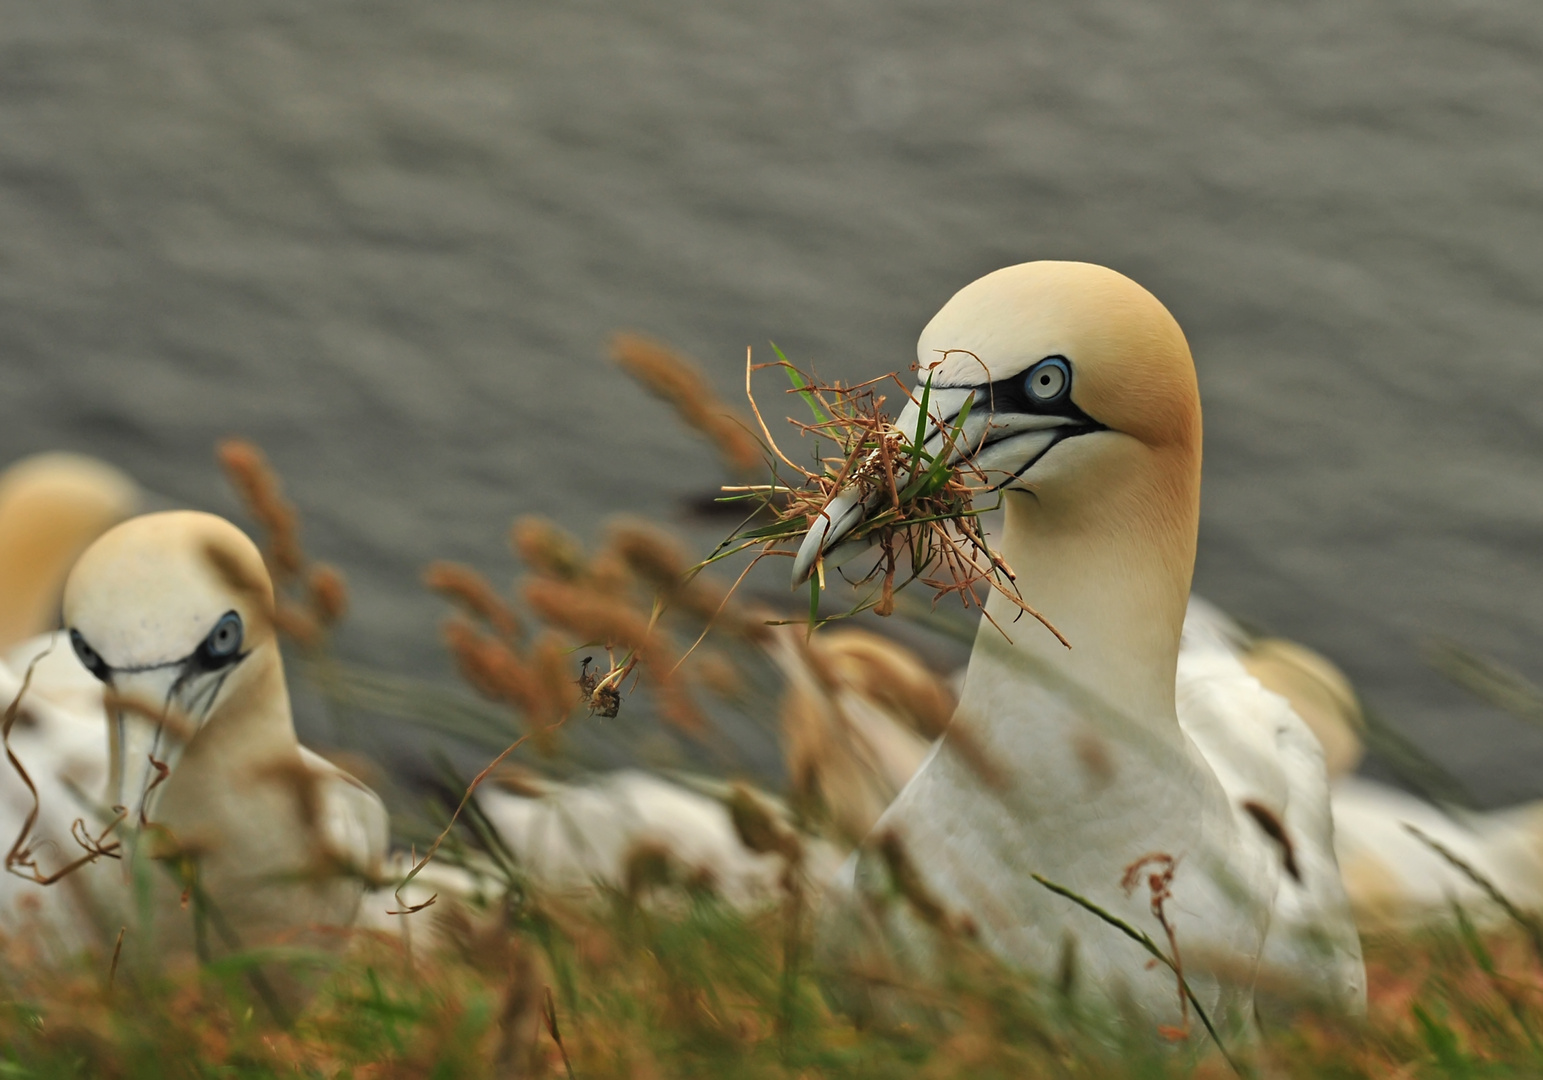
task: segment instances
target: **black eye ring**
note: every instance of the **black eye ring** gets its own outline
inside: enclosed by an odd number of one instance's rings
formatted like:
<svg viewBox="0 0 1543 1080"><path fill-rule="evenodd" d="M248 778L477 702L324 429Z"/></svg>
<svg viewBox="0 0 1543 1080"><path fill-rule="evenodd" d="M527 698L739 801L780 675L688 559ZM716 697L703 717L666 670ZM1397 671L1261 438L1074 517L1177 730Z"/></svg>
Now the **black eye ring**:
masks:
<svg viewBox="0 0 1543 1080"><path fill-rule="evenodd" d="M228 611L216 623L199 647L199 651L206 660L217 664L232 659L238 654L244 640L244 627L240 615L234 611Z"/></svg>
<svg viewBox="0 0 1543 1080"><path fill-rule="evenodd" d="M1049 404L1059 401L1069 393L1071 382L1071 369L1068 361L1064 357L1053 356L1036 363L1025 375L1023 384L1026 392L1032 401L1039 404Z"/></svg>
<svg viewBox="0 0 1543 1080"><path fill-rule="evenodd" d="M78 630L72 628L69 632L70 642L77 657L83 666L95 677L104 683L110 680L111 670L104 660L85 640Z"/></svg>

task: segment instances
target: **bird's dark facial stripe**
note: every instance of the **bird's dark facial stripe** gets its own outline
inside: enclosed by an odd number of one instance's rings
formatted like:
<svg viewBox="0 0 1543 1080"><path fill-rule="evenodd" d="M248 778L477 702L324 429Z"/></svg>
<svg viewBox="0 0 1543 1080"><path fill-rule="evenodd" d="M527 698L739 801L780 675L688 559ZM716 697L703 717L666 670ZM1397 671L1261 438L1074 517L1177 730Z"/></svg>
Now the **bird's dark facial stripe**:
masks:
<svg viewBox="0 0 1543 1080"><path fill-rule="evenodd" d="M1013 413L1064 417L1094 429L1104 427L1076 405L1072 398L1073 368L1065 357L1057 355L1044 358L1023 372L976 387L976 406L985 405L994 413ZM1058 394L1048 401L1032 396L1026 384L1026 376L1047 365L1055 365L1064 375L1064 381Z"/></svg>
<svg viewBox="0 0 1543 1080"><path fill-rule="evenodd" d="M949 387L953 390L974 391L968 399L972 412L984 408L990 416L1019 415L1061 417L1071 422L1051 430L1052 436L1047 445L1017 470L989 489L994 492L1019 480L1053 448L1069 438L1107 429L1105 425L1091 417L1072 400L1073 368L1065 356L1053 355L1044 358L1012 376L971 387ZM980 452L995 443L1025 434L1000 425L990 425L974 451ZM944 438L956 423L963 409L962 405L948 416L937 421L937 427L929 438ZM1030 383L1039 374L1047 376L1034 385L1032 393Z"/></svg>
<svg viewBox="0 0 1543 1080"><path fill-rule="evenodd" d="M1050 443L1015 472L990 489L994 492L1019 479L1056 446L1070 438L1100 430L1108 430L1103 426L1095 423L1091 426L1070 425L1056 430Z"/></svg>
<svg viewBox="0 0 1543 1080"><path fill-rule="evenodd" d="M81 664L95 677L103 683L110 682L112 669L88 643L78 630L73 628L68 632L72 647Z"/></svg>
<svg viewBox="0 0 1543 1080"><path fill-rule="evenodd" d="M1049 444L1016 472L990 490L996 490L1018 479L1058 444L1068 438L1097 431L1107 430L1107 426L1095 420L1074 403L1071 395L1072 369L1069 361L1058 355L1045 358L1021 372L993 382L959 389L973 390L972 411L983 406L993 415L1013 414L1063 417L1073 422L1054 431L1054 436ZM1053 365L1063 377L1058 392L1048 401L1031 395L1027 383L1035 372ZM1004 429L994 432L989 428L976 450L982 450L997 442L1023 433ZM963 410L962 406L938 425L938 434L950 430Z"/></svg>
<svg viewBox="0 0 1543 1080"><path fill-rule="evenodd" d="M184 668L184 675L178 679L178 686L196 674L214 672L235 667L250 654L240 650L244 640L244 628L238 612L230 611L223 615L194 651L181 659L154 664L113 666L109 664L92 648L77 628L69 631L72 647L83 666L101 682L110 684L115 673L137 673L176 667Z"/></svg>
<svg viewBox="0 0 1543 1080"><path fill-rule="evenodd" d="M1106 426L1095 420L1074 403L1071 396L1072 368L1066 358L1058 355L1045 358L1021 372L993 382L967 387L952 387L948 389L974 390L974 397L970 399L972 412L983 407L993 414L1012 413L1041 416L1059 416L1075 421L1079 429L1068 434L1080 434L1086 431L1104 430ZM1065 379L1058 394L1048 401L1031 396L1026 384L1026 376L1052 362L1064 373ZM938 423L939 429L946 431L956 423L963 405ZM996 440L988 437L984 445Z"/></svg>

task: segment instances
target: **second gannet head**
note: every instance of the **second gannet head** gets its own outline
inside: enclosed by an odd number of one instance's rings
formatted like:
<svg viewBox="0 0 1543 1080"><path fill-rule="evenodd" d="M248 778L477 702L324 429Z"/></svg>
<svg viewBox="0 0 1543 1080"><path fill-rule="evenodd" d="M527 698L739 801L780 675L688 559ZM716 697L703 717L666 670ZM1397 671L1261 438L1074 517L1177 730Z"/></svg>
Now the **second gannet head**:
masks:
<svg viewBox="0 0 1543 1080"><path fill-rule="evenodd" d="M111 690L109 712L112 756L109 797L136 816L148 812L158 775L170 773L190 743L215 726L248 722L244 738L253 753L294 742L272 614L274 601L272 585L258 549L244 533L218 516L179 510L136 517L106 532L80 557L65 586L64 620L78 659Z"/></svg>
<svg viewBox="0 0 1543 1080"><path fill-rule="evenodd" d="M50 452L27 457L0 473L0 650L56 627L60 594L70 566L93 539L134 512L141 498L137 486L125 473L99 460L74 453Z"/></svg>

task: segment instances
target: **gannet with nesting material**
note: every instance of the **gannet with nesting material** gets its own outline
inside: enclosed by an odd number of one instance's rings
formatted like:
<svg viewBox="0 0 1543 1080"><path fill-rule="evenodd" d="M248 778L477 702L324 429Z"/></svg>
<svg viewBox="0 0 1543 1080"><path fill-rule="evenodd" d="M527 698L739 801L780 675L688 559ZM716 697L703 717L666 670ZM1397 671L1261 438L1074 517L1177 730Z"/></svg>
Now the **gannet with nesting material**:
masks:
<svg viewBox="0 0 1543 1080"><path fill-rule="evenodd" d="M1315 740L1282 700L1259 689L1246 709L1198 691L1182 724L1175 691L1180 638L1195 557L1201 460L1201 415L1193 363L1179 325L1150 293L1113 271L1085 263L1020 264L989 275L959 291L922 331L917 357L931 382L929 452L949 454L942 431L972 401L960 442L1005 496L1003 552L1027 598L1065 634L1069 649L996 594L987 609L1013 640L982 621L952 726L844 870L844 888L825 916L822 938L829 959L854 971L882 958L926 970L933 934L904 904L895 904L882 851L902 847L937 906L1009 962L1049 974L1075 946L1079 971L1102 993L1128 998L1162 1023L1178 1023L1181 1009L1168 971L1147 969L1147 953L1097 917L1035 882L1038 874L1164 941L1147 886L1150 861L1129 892L1121 883L1150 856L1175 859L1170 896L1163 904L1192 986L1213 1017L1232 1027L1250 1023L1259 968L1299 981L1350 1011L1364 1005L1364 968L1332 851L1326 776ZM795 580L862 518L861 497L839 495L807 537L795 570ZM990 777L953 748L962 731L992 765ZM896 422L901 432L915 431L919 408L912 402Z"/></svg>
<svg viewBox="0 0 1543 1080"><path fill-rule="evenodd" d="M211 514L181 511L135 517L104 534L80 557L65 586L64 617L75 654L110 691L108 785L102 801L127 813L125 847L135 858L94 864L90 882L96 898L136 934L149 934L157 953L207 948L220 952L274 943L337 947L336 929L353 923L367 879L377 873L386 851L389 823L382 802L368 787L297 743L274 625L272 585L256 546L235 526ZM153 887L153 926L135 926L130 886L135 860L145 860ZM193 879L173 869L197 871L192 905L181 903ZM206 918L204 941L196 938L195 914Z"/></svg>

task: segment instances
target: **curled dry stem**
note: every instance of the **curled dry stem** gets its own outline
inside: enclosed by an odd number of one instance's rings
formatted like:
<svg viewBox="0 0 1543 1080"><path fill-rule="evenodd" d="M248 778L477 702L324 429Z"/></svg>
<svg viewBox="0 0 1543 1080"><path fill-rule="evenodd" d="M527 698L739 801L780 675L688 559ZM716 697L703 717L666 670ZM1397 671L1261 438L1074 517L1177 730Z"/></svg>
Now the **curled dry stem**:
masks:
<svg viewBox="0 0 1543 1080"><path fill-rule="evenodd" d="M41 810L41 801L37 787L10 745L10 736L19 716L22 701L29 690L37 666L52 650L52 644L29 663L18 692L6 708L0 730L0 741L10 764L28 790L33 802L17 835L5 857L5 869L12 874L45 886L51 885L84 866L104 857L120 858L120 842L108 838L127 816L127 810L115 808L115 816L99 834L92 836L83 819L76 819L71 826L71 836L83 850L83 854L52 873L45 874L38 865L33 835Z"/></svg>
<svg viewBox="0 0 1543 1080"><path fill-rule="evenodd" d="M520 747L539 733L533 732L521 736L510 744L473 778L447 823L420 859L415 860L411 868L394 890L394 898L399 906L397 910L387 910L390 915L413 914L430 906L437 901L437 893L419 904L409 904L401 893L422 871L438 852L481 784L496 772L501 765ZM561 727L566 721L566 716L552 725L553 729Z"/></svg>

